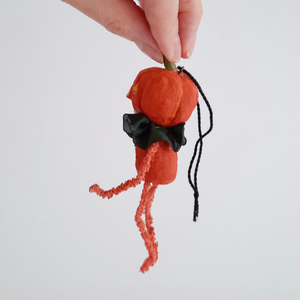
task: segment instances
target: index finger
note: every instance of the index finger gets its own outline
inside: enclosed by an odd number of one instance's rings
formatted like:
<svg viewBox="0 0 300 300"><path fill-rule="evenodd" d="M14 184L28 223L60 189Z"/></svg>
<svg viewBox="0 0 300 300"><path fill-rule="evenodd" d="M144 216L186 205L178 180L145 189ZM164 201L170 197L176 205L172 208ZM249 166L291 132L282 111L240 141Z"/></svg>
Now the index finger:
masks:
<svg viewBox="0 0 300 300"><path fill-rule="evenodd" d="M202 17L203 11L201 0L183 0L179 2L179 33L181 41L182 51L182 58L189 58L192 54L195 45L197 32L199 27L200 22Z"/></svg>
<svg viewBox="0 0 300 300"><path fill-rule="evenodd" d="M150 27L151 32L159 47L162 52L167 58L170 62L179 62L181 55L181 43L179 35L178 15L179 9L179 0L140 0L140 3Z"/></svg>

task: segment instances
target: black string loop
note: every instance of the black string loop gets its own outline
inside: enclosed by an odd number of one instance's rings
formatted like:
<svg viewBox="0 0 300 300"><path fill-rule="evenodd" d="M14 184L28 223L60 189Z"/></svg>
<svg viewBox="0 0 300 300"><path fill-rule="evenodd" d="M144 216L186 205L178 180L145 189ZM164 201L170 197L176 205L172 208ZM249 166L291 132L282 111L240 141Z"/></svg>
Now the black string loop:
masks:
<svg viewBox="0 0 300 300"><path fill-rule="evenodd" d="M206 105L209 112L209 119L210 125L208 130L202 135L201 122L201 114L199 100L197 106L198 128L199 137L195 144L193 153L188 170L188 180L194 192L194 204L193 221L197 222L197 218L199 215L199 194L197 181L197 177L203 146L203 138L211 132L213 128L213 112L211 106L204 93L201 87L195 78L187 71L182 67L177 67L179 74L183 73L187 75L193 82L196 86L204 101ZM195 167L194 172L194 176L193 181L191 175L192 171L192 167L193 167L196 156L197 158ZM198 151L198 156L196 155ZM199 146L199 151L198 149Z"/></svg>

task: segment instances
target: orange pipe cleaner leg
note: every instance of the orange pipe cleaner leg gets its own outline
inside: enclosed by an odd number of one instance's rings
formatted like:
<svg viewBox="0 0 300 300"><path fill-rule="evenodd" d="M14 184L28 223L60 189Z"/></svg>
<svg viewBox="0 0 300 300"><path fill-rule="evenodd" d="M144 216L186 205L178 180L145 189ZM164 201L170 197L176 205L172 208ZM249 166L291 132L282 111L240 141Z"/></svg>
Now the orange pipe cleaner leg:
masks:
<svg viewBox="0 0 300 300"><path fill-rule="evenodd" d="M154 195L156 190L158 186L157 185L153 185L149 182L145 182L144 185L143 191L141 196L141 200L135 216L135 220L138 227L141 233L142 238L144 239L145 245L148 251L149 256L144 262L140 269L143 273L149 270L149 267L154 265L157 260L158 256L158 252L157 250L158 244L155 240L154 226L152 226L153 220L151 213L151 207L154 199ZM142 219L143 214L145 214L145 223Z"/></svg>
<svg viewBox="0 0 300 300"><path fill-rule="evenodd" d="M156 152L158 148L158 143L156 143L151 145L148 149L147 153L139 170L138 171L137 177L126 181L125 183L122 183L117 187L106 191L100 188L98 184L96 184L92 185L89 189L90 192L94 192L95 193L99 196L103 198L107 197L109 199L115 195L117 195L122 192L127 190L132 187L135 187L141 183L144 179L146 174L149 170L151 165L151 161Z"/></svg>
<svg viewBox="0 0 300 300"><path fill-rule="evenodd" d="M153 252L151 256L151 260L152 264L151 263L152 267L156 262L158 258L158 254L157 247L158 249L158 244L155 240L155 236L154 227L152 226L153 222L153 218L151 214L151 209L154 198L155 193L157 189L158 185L152 185L152 186L149 191L149 200L150 201L146 202L145 213L145 219L146 227L148 231L153 247Z"/></svg>

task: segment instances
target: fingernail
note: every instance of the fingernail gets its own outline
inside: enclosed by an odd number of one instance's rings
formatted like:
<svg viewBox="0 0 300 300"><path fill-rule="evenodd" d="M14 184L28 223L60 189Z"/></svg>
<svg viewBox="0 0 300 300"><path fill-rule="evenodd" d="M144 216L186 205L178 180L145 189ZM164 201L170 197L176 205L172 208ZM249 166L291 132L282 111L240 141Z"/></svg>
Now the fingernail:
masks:
<svg viewBox="0 0 300 300"><path fill-rule="evenodd" d="M178 35L175 41L174 48L174 52L173 57L174 63L176 63L180 61L181 55L181 42L179 37Z"/></svg>
<svg viewBox="0 0 300 300"><path fill-rule="evenodd" d="M196 36L195 34L194 36L191 40L189 44L189 46L186 52L186 58L190 58L191 57L195 47L196 41L197 34Z"/></svg>
<svg viewBox="0 0 300 300"><path fill-rule="evenodd" d="M163 56L161 52L153 48L148 44L141 42L136 42L136 44L141 51L151 58L159 63L163 63Z"/></svg>

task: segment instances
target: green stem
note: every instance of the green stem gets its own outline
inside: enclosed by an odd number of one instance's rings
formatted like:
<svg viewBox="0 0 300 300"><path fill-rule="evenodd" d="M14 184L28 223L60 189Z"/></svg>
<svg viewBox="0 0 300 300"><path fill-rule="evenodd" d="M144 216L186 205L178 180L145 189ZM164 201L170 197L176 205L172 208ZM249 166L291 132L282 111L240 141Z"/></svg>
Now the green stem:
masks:
<svg viewBox="0 0 300 300"><path fill-rule="evenodd" d="M163 55L163 60L165 68L165 69L170 71L172 70L176 70L177 68L176 69L176 64L174 63L169 62L167 58L164 56Z"/></svg>

